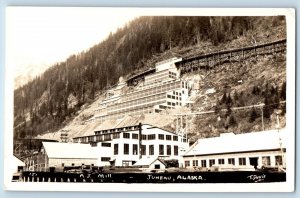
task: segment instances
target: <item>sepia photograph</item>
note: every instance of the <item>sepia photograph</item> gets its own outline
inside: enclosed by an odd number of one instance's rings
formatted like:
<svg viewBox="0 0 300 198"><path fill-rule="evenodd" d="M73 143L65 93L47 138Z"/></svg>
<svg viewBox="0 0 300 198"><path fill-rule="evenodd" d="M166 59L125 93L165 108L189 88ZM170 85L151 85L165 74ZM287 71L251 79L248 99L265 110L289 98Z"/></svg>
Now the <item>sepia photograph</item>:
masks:
<svg viewBox="0 0 300 198"><path fill-rule="evenodd" d="M273 191L286 192L294 190L295 168L295 9L269 9L131 8L77 7L6 7L6 14L5 137L5 186L7 190L94 191L166 191L170 192L221 191Z"/></svg>

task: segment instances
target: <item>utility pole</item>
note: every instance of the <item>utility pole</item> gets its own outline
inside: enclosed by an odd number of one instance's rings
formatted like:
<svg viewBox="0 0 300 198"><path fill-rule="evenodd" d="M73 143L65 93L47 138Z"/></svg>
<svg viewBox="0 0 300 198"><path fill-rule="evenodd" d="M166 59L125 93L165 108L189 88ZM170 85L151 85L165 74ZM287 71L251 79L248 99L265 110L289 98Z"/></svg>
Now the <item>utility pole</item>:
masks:
<svg viewBox="0 0 300 198"><path fill-rule="evenodd" d="M261 105L262 105L260 109L261 109L261 113L262 117L261 116L262 124L262 131L264 131L264 121L263 116L264 118L263 111L263 106L266 105L262 103Z"/></svg>
<svg viewBox="0 0 300 198"><path fill-rule="evenodd" d="M278 133L279 139L280 152L281 158L281 165L279 163L278 165L278 169L279 171L284 169L281 168L282 165L283 166L283 163L284 159L283 161L284 155L282 145L282 140L280 134L280 130L279 132L280 128L279 119L279 113L281 112L277 111L276 114L276 122L277 120L276 128Z"/></svg>
<svg viewBox="0 0 300 198"><path fill-rule="evenodd" d="M143 124L139 123L139 128L138 126L139 130L139 159L143 158L142 157L142 125Z"/></svg>

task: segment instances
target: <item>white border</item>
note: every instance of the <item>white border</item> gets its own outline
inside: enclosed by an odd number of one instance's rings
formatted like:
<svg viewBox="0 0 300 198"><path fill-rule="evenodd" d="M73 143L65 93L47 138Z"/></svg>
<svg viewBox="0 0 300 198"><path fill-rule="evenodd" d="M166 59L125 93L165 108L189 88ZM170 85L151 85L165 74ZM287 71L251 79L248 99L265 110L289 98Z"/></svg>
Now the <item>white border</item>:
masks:
<svg viewBox="0 0 300 198"><path fill-rule="evenodd" d="M166 16L170 16L174 15L181 16L261 16L286 15L287 34L287 103L286 126L290 139L288 139L287 148L287 181L282 183L237 184L117 184L81 183L14 183L10 181L12 176L11 167L13 149L13 92L14 88L13 83L13 68L6 64L5 71L5 120L4 125L5 130L4 139L5 144L4 155L4 180L5 190L28 191L87 191L132 192L289 192L294 191L295 179L295 82L295 20L295 9L271 8L180 8L98 8L78 7L74 8L68 7L38 7L44 9L79 9L100 9L113 9L112 13L117 12L131 13L136 12L137 14L151 16L155 15ZM13 7L6 7L6 14L15 8ZM7 16L6 21L6 25L10 22Z"/></svg>

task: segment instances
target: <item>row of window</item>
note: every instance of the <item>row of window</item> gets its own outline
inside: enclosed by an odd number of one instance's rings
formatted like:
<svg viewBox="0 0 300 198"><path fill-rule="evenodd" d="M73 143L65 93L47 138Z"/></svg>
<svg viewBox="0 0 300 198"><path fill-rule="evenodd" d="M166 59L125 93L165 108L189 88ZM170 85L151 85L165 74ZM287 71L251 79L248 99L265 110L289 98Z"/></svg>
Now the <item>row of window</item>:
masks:
<svg viewBox="0 0 300 198"><path fill-rule="evenodd" d="M238 159L239 161L239 165L246 165L246 158L240 158ZM216 159L209 159L208 161L209 163L209 167L211 167L211 166L216 164ZM228 164L236 165L235 164L235 158L228 158L227 161L228 159ZM200 160L201 166L202 167L207 167L207 160ZM219 159L217 160L219 165L225 164L225 159ZM198 166L198 160L192 160L192 166ZM186 160L185 163L185 167L191 166L190 160Z"/></svg>
<svg viewBox="0 0 300 198"><path fill-rule="evenodd" d="M167 102L167 105L172 106L176 106L180 105L181 107L182 103L181 102L177 103L179 102L174 103L176 102Z"/></svg>
<svg viewBox="0 0 300 198"><path fill-rule="evenodd" d="M92 136L76 138L75 141L76 143L80 139L81 142L94 142L109 141L113 139L118 139L121 137L121 133L119 132L116 133L104 134ZM176 135L170 135L158 134L158 138L159 140L178 141L178 136ZM123 131L122 136L124 139L134 139L138 140L139 136L138 134L134 133L129 133L124 132ZM157 139L157 135L155 134L150 134L148 135L142 134L142 140L155 140ZM109 143L101 143L101 146L104 147L110 147ZM186 138L182 141L186 142Z"/></svg>
<svg viewBox="0 0 300 198"><path fill-rule="evenodd" d="M132 152L130 152L129 145L130 144L123 144L123 154L125 155L129 155L130 153L133 155L138 155L138 144L132 144ZM170 145L166 145L166 153L165 150L165 145L159 145L159 155L172 155L172 146ZM148 154L150 155L154 155L155 149L155 145L148 145ZM118 155L119 153L119 144L114 144L114 155ZM141 153L142 155L146 155L146 150L147 152L146 145L141 145ZM178 146L173 146L173 154L174 156L178 156Z"/></svg>
<svg viewBox="0 0 300 198"><path fill-rule="evenodd" d="M96 136L97 135L100 134L104 134L118 132L129 131L138 130L138 126L137 125L135 126L131 126L119 128L111 129L103 130L99 131L95 131Z"/></svg>
<svg viewBox="0 0 300 198"><path fill-rule="evenodd" d="M181 82L179 81L174 82L174 81L169 82L171 83L161 85L159 86L147 89L134 92L123 97L123 99L122 99L124 102L130 100L134 100L138 98L145 97L151 95L160 93L165 92L176 89L181 88ZM183 81L182 83L184 83Z"/></svg>
<svg viewBox="0 0 300 198"><path fill-rule="evenodd" d="M174 134L172 139L172 135L170 135L158 134L158 139L161 140L167 140L172 141L170 140L177 141L178 141L178 137L179 136L175 135ZM142 140L155 140L156 138L156 134L150 134L148 135L142 134ZM123 133L123 138L126 139L130 139L130 133ZM131 138L134 139L138 139L138 134L132 133L131 134Z"/></svg>
<svg viewBox="0 0 300 198"><path fill-rule="evenodd" d="M161 100L157 101L152 101L154 102L144 104L137 106L128 107L120 109L112 110L113 109L108 109L108 114L114 114L127 113L133 111L142 111L144 109L153 109L154 106L160 104L164 103L167 101L165 100Z"/></svg>
<svg viewBox="0 0 300 198"><path fill-rule="evenodd" d="M175 72L171 72L170 70L169 75L169 77L172 78L176 79L177 78L177 74Z"/></svg>
<svg viewBox="0 0 300 198"><path fill-rule="evenodd" d="M171 95L167 95L167 98L171 99L180 100L180 102L182 98L177 96Z"/></svg>
<svg viewBox="0 0 300 198"><path fill-rule="evenodd" d="M165 99L165 93L160 93L162 94L158 94L146 97L141 98L136 100L132 100L130 101L124 102L117 104L109 106L109 108L112 112L112 110L122 109L120 108L125 108L133 106L137 106L142 104L151 102L159 100Z"/></svg>
<svg viewBox="0 0 300 198"><path fill-rule="evenodd" d="M200 164L198 164L198 160L185 160L185 167L189 167L192 163L192 166L196 166L207 167L207 160L200 160ZM226 163L225 162L226 159L208 159L209 165L209 167L216 164L217 161L218 165L222 165ZM266 166L270 166L271 164L271 160L270 156L263 156L262 159L262 165ZM245 156L240 158L238 158L237 166L238 165L247 165ZM275 156L275 159L276 165L282 165L282 156ZM227 158L227 163L227 164L236 165L236 159L234 158ZM251 162L250 160L250 163L252 166ZM258 160L258 157L257 158Z"/></svg>

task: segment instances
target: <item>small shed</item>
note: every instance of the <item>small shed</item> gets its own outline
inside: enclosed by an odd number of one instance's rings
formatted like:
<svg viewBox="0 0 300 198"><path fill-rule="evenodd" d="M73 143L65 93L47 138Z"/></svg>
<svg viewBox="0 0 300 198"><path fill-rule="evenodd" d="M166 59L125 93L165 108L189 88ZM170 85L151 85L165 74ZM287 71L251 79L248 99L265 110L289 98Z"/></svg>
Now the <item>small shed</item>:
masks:
<svg viewBox="0 0 300 198"><path fill-rule="evenodd" d="M163 170L166 169L167 166L165 162L159 158L157 157L146 157L148 158L143 158L136 162L133 166L136 167L144 168L155 169Z"/></svg>

